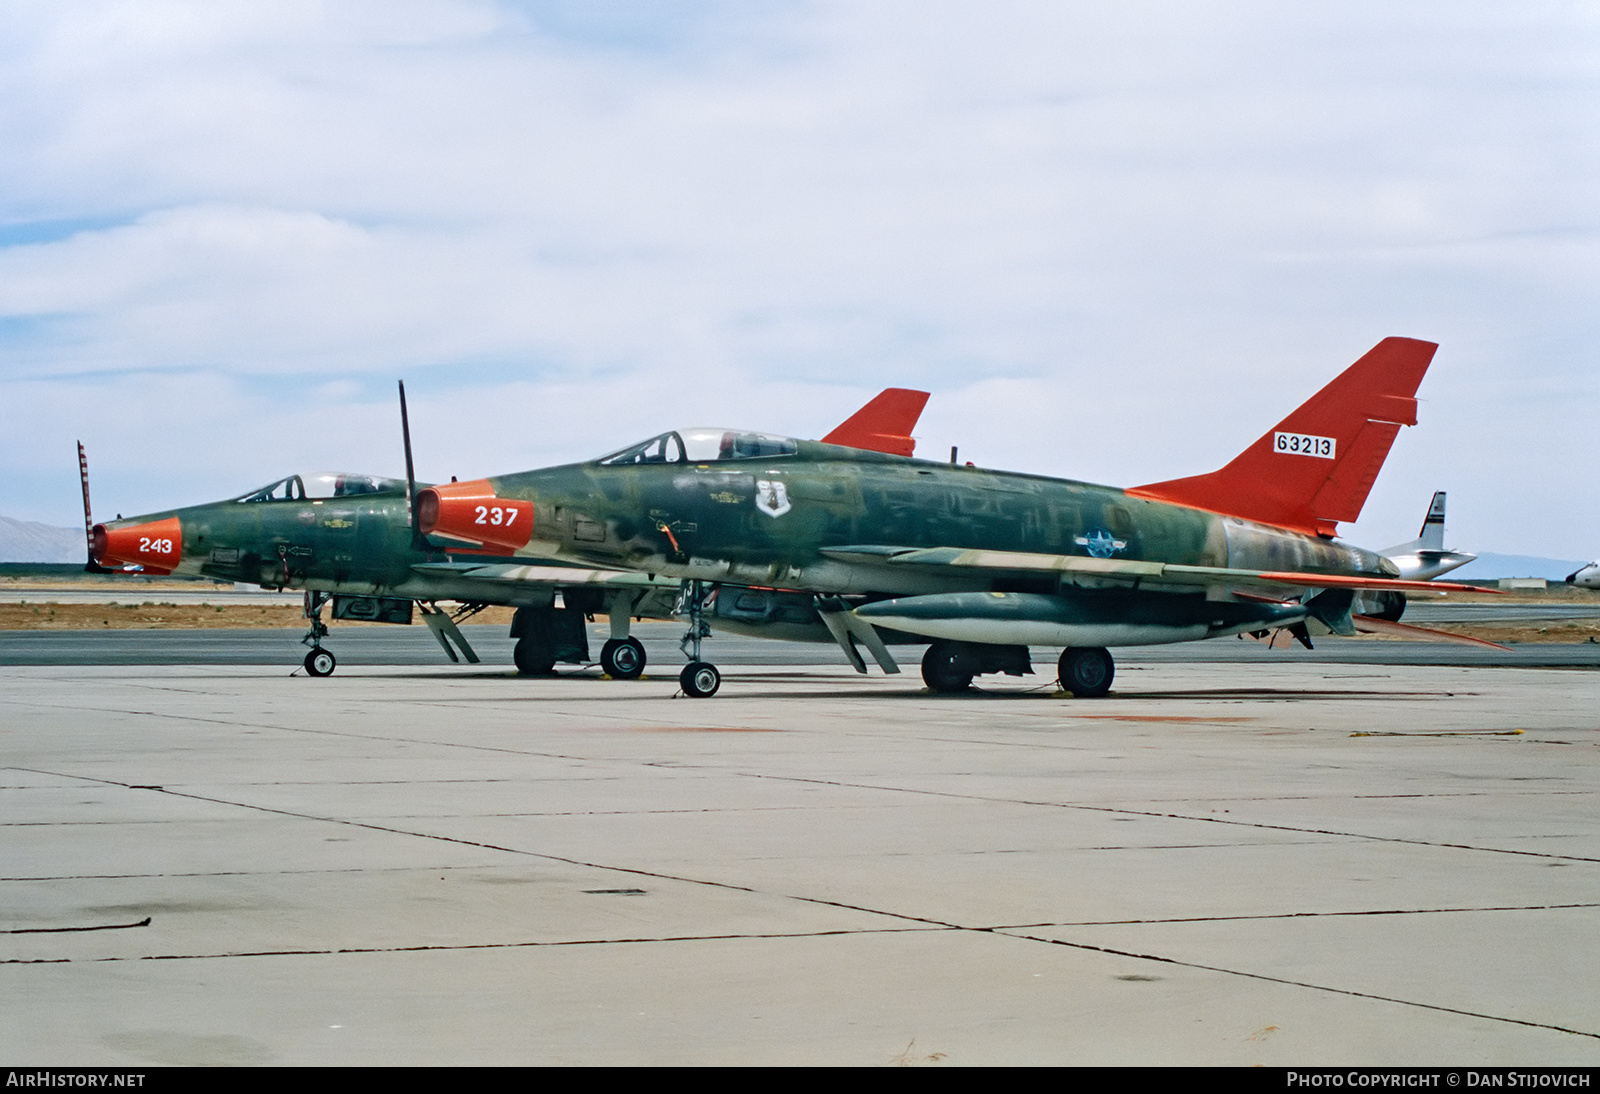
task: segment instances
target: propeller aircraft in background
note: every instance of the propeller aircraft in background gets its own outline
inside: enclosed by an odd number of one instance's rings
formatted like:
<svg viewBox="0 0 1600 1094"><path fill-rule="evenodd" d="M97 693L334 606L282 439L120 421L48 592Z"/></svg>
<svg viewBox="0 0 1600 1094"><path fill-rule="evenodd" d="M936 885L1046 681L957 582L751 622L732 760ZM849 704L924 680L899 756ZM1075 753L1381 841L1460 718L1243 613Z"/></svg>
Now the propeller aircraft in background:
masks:
<svg viewBox="0 0 1600 1094"><path fill-rule="evenodd" d="M1444 549L1446 492L1438 490L1432 497L1417 539L1385 549L1380 553L1394 564L1400 577L1413 580L1428 581L1467 564L1477 558L1475 554ZM1363 592L1356 597L1355 610L1373 619L1397 622L1405 611L1406 601L1404 594L1391 592Z"/></svg>

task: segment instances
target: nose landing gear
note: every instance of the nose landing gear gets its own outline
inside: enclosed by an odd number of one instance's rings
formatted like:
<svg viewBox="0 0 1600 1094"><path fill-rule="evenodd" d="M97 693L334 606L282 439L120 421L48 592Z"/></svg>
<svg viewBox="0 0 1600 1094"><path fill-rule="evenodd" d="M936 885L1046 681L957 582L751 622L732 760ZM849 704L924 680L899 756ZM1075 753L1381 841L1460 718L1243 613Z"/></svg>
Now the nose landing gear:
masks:
<svg viewBox="0 0 1600 1094"><path fill-rule="evenodd" d="M304 595L304 614L311 626L301 642L312 647L304 659L303 664L308 674L314 677L326 677L333 673L338 663L334 654L321 646L321 641L328 633L328 629L321 619L321 609L329 598L328 594L308 590Z"/></svg>
<svg viewBox="0 0 1600 1094"><path fill-rule="evenodd" d="M334 654L330 651L319 647L311 650L306 656L303 663L305 668L309 675L317 677L326 677L333 673L337 663Z"/></svg>
<svg viewBox="0 0 1600 1094"><path fill-rule="evenodd" d="M680 593L679 612L689 614L690 628L680 643L680 648L691 661L680 673L680 685L684 694L695 698L710 697L716 694L721 682L720 672L715 666L701 659L701 641L710 635L710 629L703 619L704 601L703 583L697 580L686 580Z"/></svg>

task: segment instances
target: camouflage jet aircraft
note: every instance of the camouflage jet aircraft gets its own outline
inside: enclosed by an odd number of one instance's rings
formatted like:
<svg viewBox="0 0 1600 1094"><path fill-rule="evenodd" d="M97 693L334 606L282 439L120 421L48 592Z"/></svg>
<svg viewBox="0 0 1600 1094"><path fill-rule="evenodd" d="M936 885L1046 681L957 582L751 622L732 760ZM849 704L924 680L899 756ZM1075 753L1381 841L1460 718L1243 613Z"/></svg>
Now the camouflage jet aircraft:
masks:
<svg viewBox="0 0 1600 1094"><path fill-rule="evenodd" d="M700 651L711 624L790 637L831 637L863 673L862 645L886 672L900 671L887 646L895 641L928 643L922 677L935 692L965 691L976 674L1031 672L1029 645L1065 646L1058 667L1062 687L1078 696L1104 696L1114 679L1110 646L1166 643L1245 633L1264 636L1283 628L1308 646L1313 633L1353 634L1367 623L1350 612L1355 593L1464 588L1403 579L1387 558L1333 540L1337 522L1356 519L1400 426L1416 424L1416 391L1437 347L1428 342L1389 337L1216 473L1124 489L948 464L752 432L706 428L667 432L586 463L424 489L418 496L419 528L430 536L495 544L518 555L621 568L685 581L684 611L691 618L681 685L691 697L715 694L721 677ZM485 528L486 514L516 510L501 529ZM1382 630L1434 635L1387 620Z"/></svg>
<svg viewBox="0 0 1600 1094"><path fill-rule="evenodd" d="M81 443L79 453L91 571L204 576L280 589L304 589L307 620L305 669L314 677L332 674L337 658L321 644L328 631L320 614L330 600L334 619L410 624L415 606L451 660L480 660L456 625L490 605L516 607L510 634L517 639L513 659L524 674L548 674L556 663L589 663L586 617L608 614L612 633L599 654L603 671L616 678L638 678L646 664L645 649L629 632L633 617L670 618L678 606L680 583L632 571L576 565L532 565L511 558L504 539L526 521L525 509L488 500L474 512L484 530L467 541L429 542L412 528L409 427L405 428L408 481L351 474L292 475L234 499L97 524L90 515L87 467ZM909 455L915 446L910 434L929 396L924 392L888 388L827 436L830 442ZM472 483L453 483L437 488L470 497ZM460 604L454 615L438 607L441 600Z"/></svg>

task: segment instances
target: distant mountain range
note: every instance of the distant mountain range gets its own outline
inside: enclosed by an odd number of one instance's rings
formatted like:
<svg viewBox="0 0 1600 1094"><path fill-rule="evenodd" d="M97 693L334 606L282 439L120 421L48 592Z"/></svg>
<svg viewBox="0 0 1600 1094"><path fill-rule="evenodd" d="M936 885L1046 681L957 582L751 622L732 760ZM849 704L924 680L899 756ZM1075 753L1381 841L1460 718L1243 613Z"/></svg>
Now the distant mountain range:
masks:
<svg viewBox="0 0 1600 1094"><path fill-rule="evenodd" d="M85 560L85 536L81 529L59 527L0 516L0 562L77 563ZM1542 577L1559 582L1590 560L1563 560L1532 556L1482 553L1475 561L1453 572L1444 579L1482 580L1506 577Z"/></svg>
<svg viewBox="0 0 1600 1094"><path fill-rule="evenodd" d="M87 553L83 528L64 528L0 516L0 562L82 563Z"/></svg>

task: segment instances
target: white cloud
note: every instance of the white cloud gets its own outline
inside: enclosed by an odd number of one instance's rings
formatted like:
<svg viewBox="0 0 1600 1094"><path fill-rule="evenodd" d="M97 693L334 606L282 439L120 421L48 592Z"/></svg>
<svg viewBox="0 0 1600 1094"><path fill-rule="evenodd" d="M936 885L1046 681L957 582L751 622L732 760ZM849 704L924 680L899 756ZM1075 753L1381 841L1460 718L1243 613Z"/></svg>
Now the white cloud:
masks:
<svg viewBox="0 0 1600 1094"><path fill-rule="evenodd" d="M1125 484L1214 468L1385 334L1441 341L1421 427L1403 435L1356 538L1401 540L1433 488L1452 489L1452 527L1489 549L1592 555L1600 518L1536 496L1593 446L1596 259L1594 24L1566 5L1545 5L1007 4L586 5L470 2L224 4L151 2L12 6L0 18L0 153L6 166L0 244L0 371L9 405L29 401L6 451L17 492L0 511L65 522L56 487L22 468L80 428L101 428L148 483L175 453L161 437L238 454L172 472L172 487L214 497L253 485L261 457L366 468L393 448L389 389L396 374L447 413L453 473L501 471L498 459L577 459L671 424L726 420L804 432L772 417L779 407L820 431L888 383L931 388L924 452L958 444L980 462ZM513 420L476 429L475 409Z"/></svg>

